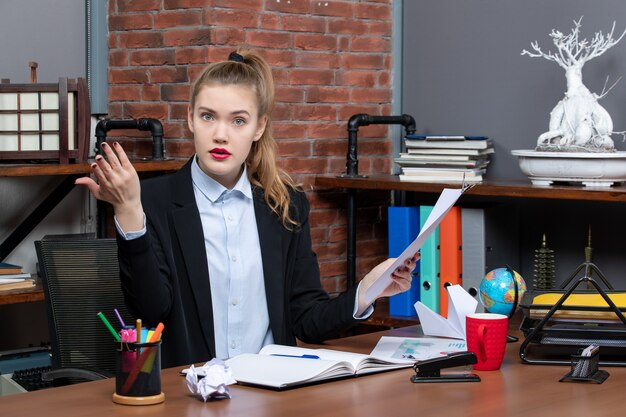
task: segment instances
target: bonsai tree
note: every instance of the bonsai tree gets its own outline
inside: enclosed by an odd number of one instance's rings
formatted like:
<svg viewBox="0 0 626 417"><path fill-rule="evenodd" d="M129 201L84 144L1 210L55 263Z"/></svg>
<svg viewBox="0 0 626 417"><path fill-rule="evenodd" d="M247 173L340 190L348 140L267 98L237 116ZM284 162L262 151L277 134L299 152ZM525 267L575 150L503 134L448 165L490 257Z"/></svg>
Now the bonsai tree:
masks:
<svg viewBox="0 0 626 417"><path fill-rule="evenodd" d="M539 46L537 41L530 43L533 51L523 50L521 54L533 57L541 57L555 62L565 70L567 89L564 98L560 100L551 112L548 131L539 136L536 151L595 152L615 152L615 147L610 135L614 133L624 134L624 132L613 132L613 122L608 112L597 101L604 97L615 84L607 90L605 85L601 94L591 93L582 81L582 69L585 63L601 55L619 42L626 33L626 30L618 39L614 38L615 21L610 32L605 35L601 32L596 32L592 40L579 39L582 17L578 21L574 20L574 27L570 33L566 35L554 29L550 34L557 51L544 53Z"/></svg>

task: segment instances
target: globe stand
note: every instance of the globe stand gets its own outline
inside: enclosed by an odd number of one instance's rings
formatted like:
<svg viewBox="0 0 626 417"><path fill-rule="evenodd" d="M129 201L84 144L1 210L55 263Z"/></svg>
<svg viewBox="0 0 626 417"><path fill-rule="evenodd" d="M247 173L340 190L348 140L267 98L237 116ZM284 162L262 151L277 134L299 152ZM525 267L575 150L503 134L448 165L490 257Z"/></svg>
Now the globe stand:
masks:
<svg viewBox="0 0 626 417"><path fill-rule="evenodd" d="M508 316L508 319L511 320L517 308L519 300L519 287L516 279L515 278L515 273L511 267L507 265L506 268L512 278L513 282L514 290L514 298L512 306L511 311ZM506 343L511 343L518 342L519 338L515 336L511 335L507 335Z"/></svg>

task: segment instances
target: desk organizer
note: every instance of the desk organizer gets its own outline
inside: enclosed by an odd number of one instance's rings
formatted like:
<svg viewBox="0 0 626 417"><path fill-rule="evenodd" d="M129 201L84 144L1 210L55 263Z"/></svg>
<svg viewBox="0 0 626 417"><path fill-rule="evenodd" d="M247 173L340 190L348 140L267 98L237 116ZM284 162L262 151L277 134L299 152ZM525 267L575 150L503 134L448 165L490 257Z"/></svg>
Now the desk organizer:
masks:
<svg viewBox="0 0 626 417"><path fill-rule="evenodd" d="M563 288L570 283L572 277L564 283L561 289L544 292L527 291L520 304L524 316L520 329L526 337L520 346L520 357L524 363L532 364L571 365L570 356L575 355L580 348L594 344L603 349L603 361L598 360L598 365L609 366L626 366L626 318L621 310L626 308L626 291L614 289L594 264L585 263L585 275L574 282L567 289ZM603 289L591 275L592 268L608 289ZM544 294L548 294L555 301L539 303L535 302ZM588 289L576 290L583 283L587 284ZM577 302L581 300L593 300L592 303Z"/></svg>
<svg viewBox="0 0 626 417"><path fill-rule="evenodd" d="M571 370L559 380L560 382L573 381L594 382L599 384L604 382L610 374L606 371L598 369L599 357L599 350L590 356L572 355L571 360Z"/></svg>

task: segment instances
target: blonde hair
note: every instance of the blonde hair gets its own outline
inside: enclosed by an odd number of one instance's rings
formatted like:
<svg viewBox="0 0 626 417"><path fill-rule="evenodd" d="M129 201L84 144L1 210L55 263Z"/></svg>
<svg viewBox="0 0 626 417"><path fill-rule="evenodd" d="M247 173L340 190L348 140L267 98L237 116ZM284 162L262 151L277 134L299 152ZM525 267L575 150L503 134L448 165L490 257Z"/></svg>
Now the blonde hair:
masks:
<svg viewBox="0 0 626 417"><path fill-rule="evenodd" d="M255 91L257 99L258 117L267 116L266 127L260 139L253 143L249 154L246 160L247 173L251 184L264 189L264 198L269 207L278 215L285 227L290 228L299 224L292 217L289 210L291 200L289 190L299 189L291 177L282 169L277 166L276 161L278 147L272 133L271 120L271 115L274 105L274 84L270 66L261 56L247 49L239 49L229 55L229 60L213 63L206 68L195 82L192 89L190 102L191 108L195 108L196 98L202 87L209 85L248 85Z"/></svg>

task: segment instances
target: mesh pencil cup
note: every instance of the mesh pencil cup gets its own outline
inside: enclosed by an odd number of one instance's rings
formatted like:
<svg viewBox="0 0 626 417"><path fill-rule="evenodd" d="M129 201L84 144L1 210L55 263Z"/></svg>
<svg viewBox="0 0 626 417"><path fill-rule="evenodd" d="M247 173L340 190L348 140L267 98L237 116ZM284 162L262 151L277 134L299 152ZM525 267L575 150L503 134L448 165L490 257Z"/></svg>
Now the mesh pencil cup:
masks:
<svg viewBox="0 0 626 417"><path fill-rule="evenodd" d="M160 355L161 341L149 343L130 343L126 342L116 343L116 389L112 399L115 403L127 405L149 405L164 402L165 396L161 389L161 359Z"/></svg>

